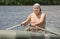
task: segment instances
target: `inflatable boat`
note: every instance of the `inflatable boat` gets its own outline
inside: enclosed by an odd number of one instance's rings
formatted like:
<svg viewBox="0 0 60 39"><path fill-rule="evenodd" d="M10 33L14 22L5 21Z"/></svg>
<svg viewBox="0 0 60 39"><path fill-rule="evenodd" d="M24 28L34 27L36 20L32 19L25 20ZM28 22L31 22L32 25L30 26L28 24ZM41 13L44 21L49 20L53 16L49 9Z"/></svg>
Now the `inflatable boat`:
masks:
<svg viewBox="0 0 60 39"><path fill-rule="evenodd" d="M0 39L60 39L60 36L51 34L40 33L36 32L24 31L20 31L8 30L0 30Z"/></svg>

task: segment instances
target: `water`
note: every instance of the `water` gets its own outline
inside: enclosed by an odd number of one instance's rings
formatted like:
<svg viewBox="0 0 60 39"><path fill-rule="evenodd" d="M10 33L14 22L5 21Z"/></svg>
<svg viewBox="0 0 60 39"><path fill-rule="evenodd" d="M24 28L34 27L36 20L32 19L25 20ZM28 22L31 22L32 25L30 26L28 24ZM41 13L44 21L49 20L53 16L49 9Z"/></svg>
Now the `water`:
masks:
<svg viewBox="0 0 60 39"><path fill-rule="evenodd" d="M29 14L33 11L32 8L32 6L0 6L0 30L4 30L15 25L19 24L26 19ZM60 30L60 6L41 6L42 12L46 13L46 28L49 29L53 28L54 30L56 28ZM23 27L21 26L14 28L16 30L23 30Z"/></svg>

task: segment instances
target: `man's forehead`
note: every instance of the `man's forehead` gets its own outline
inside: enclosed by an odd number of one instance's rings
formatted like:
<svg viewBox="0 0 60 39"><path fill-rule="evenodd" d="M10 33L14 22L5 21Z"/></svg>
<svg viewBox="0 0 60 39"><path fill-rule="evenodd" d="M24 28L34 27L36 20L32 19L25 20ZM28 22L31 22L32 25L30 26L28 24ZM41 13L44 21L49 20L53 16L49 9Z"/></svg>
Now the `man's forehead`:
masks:
<svg viewBox="0 0 60 39"><path fill-rule="evenodd" d="M40 6L33 6L33 8L40 8Z"/></svg>

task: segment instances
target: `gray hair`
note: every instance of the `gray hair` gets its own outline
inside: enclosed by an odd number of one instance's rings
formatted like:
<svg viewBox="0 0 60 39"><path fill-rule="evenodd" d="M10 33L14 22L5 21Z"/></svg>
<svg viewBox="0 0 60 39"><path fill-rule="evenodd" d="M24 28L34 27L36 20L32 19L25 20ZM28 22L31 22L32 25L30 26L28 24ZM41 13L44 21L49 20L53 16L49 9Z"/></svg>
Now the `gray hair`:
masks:
<svg viewBox="0 0 60 39"><path fill-rule="evenodd" d="M40 4L39 3L35 3L33 6L33 7L36 6L40 7Z"/></svg>

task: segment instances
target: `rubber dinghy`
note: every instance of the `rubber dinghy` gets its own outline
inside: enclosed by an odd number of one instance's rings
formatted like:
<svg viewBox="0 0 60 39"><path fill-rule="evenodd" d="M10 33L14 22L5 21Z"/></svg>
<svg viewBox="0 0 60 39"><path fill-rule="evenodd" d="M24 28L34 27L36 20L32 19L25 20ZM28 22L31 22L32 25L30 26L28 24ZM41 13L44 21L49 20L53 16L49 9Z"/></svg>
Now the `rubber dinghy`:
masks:
<svg viewBox="0 0 60 39"><path fill-rule="evenodd" d="M13 31L9 30L0 30L0 39L60 39L60 36L51 34L50 35L48 34L43 33L33 32L21 31L15 31L11 30Z"/></svg>

